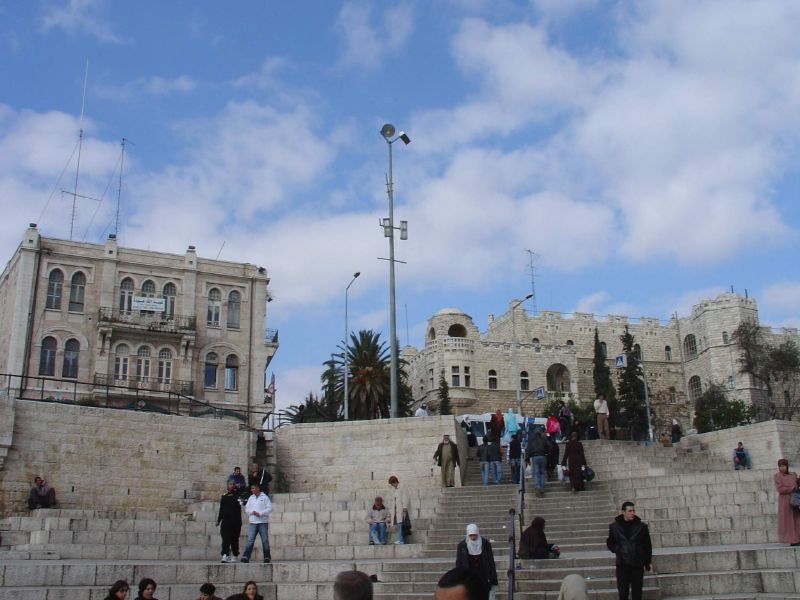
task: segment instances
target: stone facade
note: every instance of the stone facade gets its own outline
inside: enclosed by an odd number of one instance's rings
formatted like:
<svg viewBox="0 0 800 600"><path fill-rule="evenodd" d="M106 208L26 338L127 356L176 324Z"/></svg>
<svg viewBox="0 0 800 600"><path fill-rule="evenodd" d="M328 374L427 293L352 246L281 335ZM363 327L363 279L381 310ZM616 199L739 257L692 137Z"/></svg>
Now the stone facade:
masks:
<svg viewBox="0 0 800 600"><path fill-rule="evenodd" d="M63 508L117 510L135 509L154 510L184 510L191 501L218 499L234 466L241 466L245 471L255 435L239 428L234 420L192 418L132 411L17 400L13 442L0 475L0 513L17 512L23 507L34 476L41 475L56 488L59 502Z"/></svg>
<svg viewBox="0 0 800 600"><path fill-rule="evenodd" d="M32 224L0 278L0 373L35 377L21 386L18 376L2 382L24 398L46 397L98 404L105 402L127 403L180 397L198 400L260 427L260 415L272 407L265 404L265 370L277 348L277 332L265 329L269 279L264 268L249 264L199 258L193 245L182 255L119 247L113 235L103 245L43 237ZM136 304L144 299L164 300L163 310L136 310Z"/></svg>
<svg viewBox="0 0 800 600"><path fill-rule="evenodd" d="M593 379L594 334L596 328L601 343L605 345L609 368L614 368L614 357L622 352L621 336L627 326L641 352L657 419L655 425L657 432L667 428L671 418L678 417L684 424L688 423L693 400L711 383L722 383L729 387L732 397L748 402L763 401L761 391L753 388L749 378L738 375L738 353L730 338L738 324L747 319L759 320L755 299L729 293L695 304L690 316L663 321L656 318L640 318L612 315L602 319L587 313L575 313L568 316L552 310L533 315L524 310L518 300L510 302L508 312L497 317L489 314L487 331L481 334L470 316L455 308L443 308L428 320L424 349L407 347L404 352L415 402L425 401L435 406L440 374L447 378L453 403L459 412L484 412L516 406L516 387L518 382L526 414L537 414L548 399L565 396L583 404L594 400ZM799 341L797 329L785 328L778 332L767 331L775 343L789 337ZM545 389L544 399L537 399L535 390L540 387Z"/></svg>

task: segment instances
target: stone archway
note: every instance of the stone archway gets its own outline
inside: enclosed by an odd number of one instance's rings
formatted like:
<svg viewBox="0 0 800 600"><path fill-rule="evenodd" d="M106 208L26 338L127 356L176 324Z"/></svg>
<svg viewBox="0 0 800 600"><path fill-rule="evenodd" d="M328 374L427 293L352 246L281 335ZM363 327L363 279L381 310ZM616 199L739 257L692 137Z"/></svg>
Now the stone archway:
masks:
<svg viewBox="0 0 800 600"><path fill-rule="evenodd" d="M571 392L571 379L569 369L564 365L560 363L555 363L549 367L546 374L547 390L552 392L567 393Z"/></svg>

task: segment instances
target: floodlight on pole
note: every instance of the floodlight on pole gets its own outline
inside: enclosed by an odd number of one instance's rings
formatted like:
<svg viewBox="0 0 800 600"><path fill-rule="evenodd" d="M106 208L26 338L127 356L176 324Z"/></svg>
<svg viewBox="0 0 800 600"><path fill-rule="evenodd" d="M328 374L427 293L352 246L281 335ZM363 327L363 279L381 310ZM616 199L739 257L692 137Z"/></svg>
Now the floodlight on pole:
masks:
<svg viewBox="0 0 800 600"><path fill-rule="evenodd" d="M346 286L345 295L345 331L343 356L344 386L344 420L349 420L349 368L348 361L349 337L348 314L348 293L351 286L360 275L360 272L355 272L350 283Z"/></svg>
<svg viewBox="0 0 800 600"><path fill-rule="evenodd" d="M523 299L519 300L510 307L512 326L512 362L514 370L515 385L516 391L516 398L518 415L522 417L522 404L520 386L520 381L517 354L517 348L518 344L516 336L515 313L516 308L524 302L533 297L533 293L528 293Z"/></svg>
<svg viewBox="0 0 800 600"><path fill-rule="evenodd" d="M394 223L393 174L393 162L392 149L393 143L399 139L407 146L411 141L410 137L403 131L396 135L396 129L394 125L387 123L381 128L380 133L387 143L388 149L387 192L389 204L389 217L381 222L381 226L384 230L384 236L389 238L389 247L390 251L389 262L390 279L389 284L390 290L390 415L393 419L398 416L398 355L396 325L394 235L395 228ZM401 239L407 239L407 222L401 233Z"/></svg>

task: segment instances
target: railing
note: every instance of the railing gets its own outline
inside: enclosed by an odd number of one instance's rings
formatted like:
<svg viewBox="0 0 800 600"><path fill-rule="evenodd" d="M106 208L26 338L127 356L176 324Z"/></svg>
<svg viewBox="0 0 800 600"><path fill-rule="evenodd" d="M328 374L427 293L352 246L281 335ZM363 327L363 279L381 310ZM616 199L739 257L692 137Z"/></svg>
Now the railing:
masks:
<svg viewBox="0 0 800 600"><path fill-rule="evenodd" d="M520 531L524 531L525 525L524 511L525 505L525 495L526 491L525 484L525 461L523 458L520 462L520 483L518 493L518 510L520 526ZM531 462L531 466L533 470L533 465ZM525 452L523 452L524 457Z"/></svg>
<svg viewBox="0 0 800 600"><path fill-rule="evenodd" d="M269 328L265 330L265 340L271 344L278 345L278 336L279 330L275 329L269 329Z"/></svg>
<svg viewBox="0 0 800 600"><path fill-rule="evenodd" d="M511 508L509 511L509 558L507 574L508 580L508 599L513 600L516 580L515 574L516 566L516 546L515 523L515 509Z"/></svg>
<svg viewBox="0 0 800 600"><path fill-rule="evenodd" d="M446 351L459 350L471 352L474 352L475 341L471 339L458 337L447 337L426 341L426 350L441 348Z"/></svg>
<svg viewBox="0 0 800 600"><path fill-rule="evenodd" d="M13 394L16 399L58 403L124 410L135 410L194 417L204 417L209 416L220 419L228 417L247 423L247 412L230 408L214 406L176 391L168 390L148 389L144 387L91 382L42 376L28 376L0 373L0 386L5 387L9 396Z"/></svg>
<svg viewBox="0 0 800 600"><path fill-rule="evenodd" d="M182 380L158 380L158 378L129 376L125 379L115 379L113 375L96 373L93 378L95 385L106 386L111 386L117 389L126 389L131 393L138 390L146 391L169 392L177 393L186 396L194 396L194 382Z"/></svg>
<svg viewBox="0 0 800 600"><path fill-rule="evenodd" d="M114 308L102 307L99 311L99 322L104 323L115 323L145 328L149 331L172 333L196 330L196 316L177 315L167 316L160 312L138 311L125 311Z"/></svg>
<svg viewBox="0 0 800 600"><path fill-rule="evenodd" d="M285 411L271 411L267 413L262 422L262 431L273 432L283 425L292 424L294 421L291 414Z"/></svg>

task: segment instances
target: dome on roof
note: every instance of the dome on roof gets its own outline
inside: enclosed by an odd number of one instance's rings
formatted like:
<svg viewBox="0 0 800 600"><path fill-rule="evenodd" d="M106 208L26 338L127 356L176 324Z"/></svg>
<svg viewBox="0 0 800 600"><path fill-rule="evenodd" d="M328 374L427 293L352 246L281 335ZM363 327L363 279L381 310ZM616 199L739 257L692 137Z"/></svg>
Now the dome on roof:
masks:
<svg viewBox="0 0 800 600"><path fill-rule="evenodd" d="M441 309L435 313L435 316L448 315L454 314L461 315L467 315L464 312L456 308L450 307Z"/></svg>

